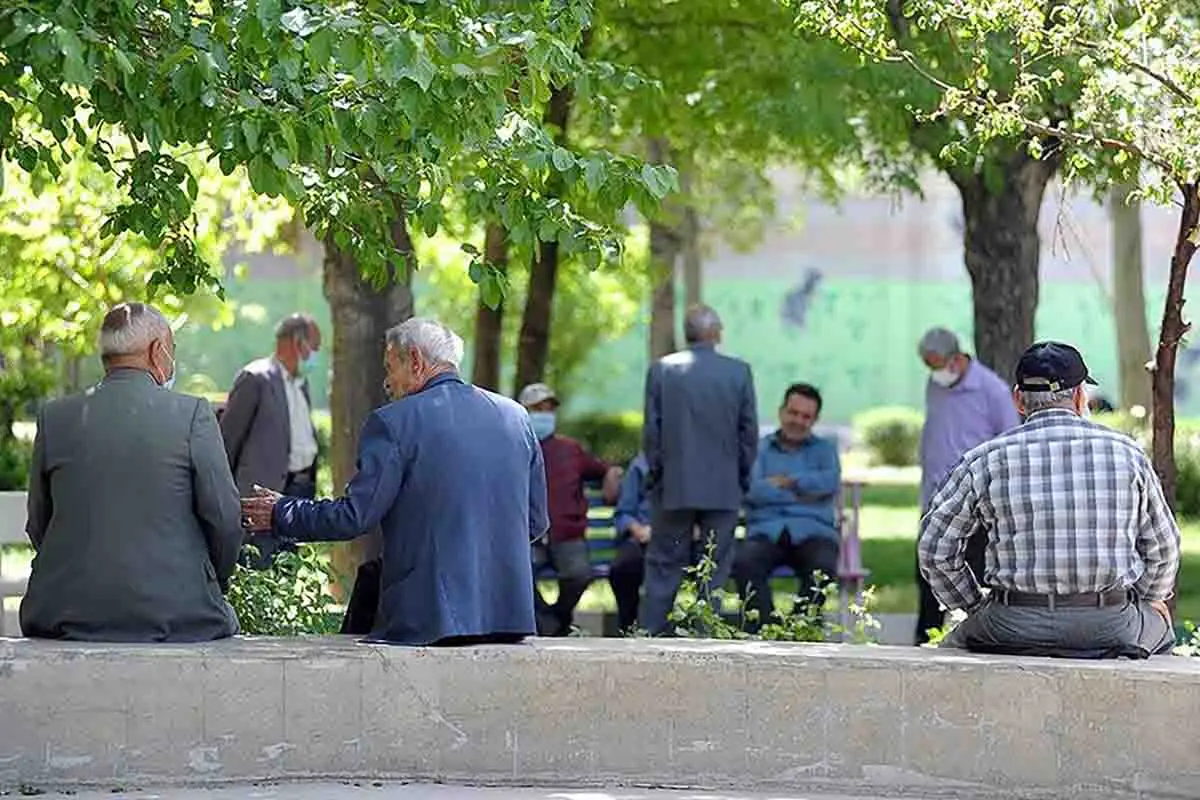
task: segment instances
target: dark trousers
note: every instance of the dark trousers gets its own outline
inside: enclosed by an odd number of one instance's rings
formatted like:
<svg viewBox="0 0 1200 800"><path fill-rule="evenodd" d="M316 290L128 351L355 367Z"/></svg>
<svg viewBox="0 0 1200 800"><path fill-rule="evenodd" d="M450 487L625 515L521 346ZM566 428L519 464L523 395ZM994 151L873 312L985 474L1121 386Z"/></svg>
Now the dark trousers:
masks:
<svg viewBox="0 0 1200 800"><path fill-rule="evenodd" d="M295 552L297 546L293 543L282 543L268 532L264 534L253 534L246 539L246 544L252 545L258 549L258 555L255 559L244 554L243 563L248 567L259 570L269 569L277 553L282 552ZM286 496L314 499L316 490L315 477L315 469L311 468L305 471L288 474L282 492Z"/></svg>
<svg viewBox="0 0 1200 800"><path fill-rule="evenodd" d="M359 566L343 620L339 633L364 636L369 634L374 627L377 615L381 591L382 565L382 557L377 557L364 562Z"/></svg>
<svg viewBox="0 0 1200 800"><path fill-rule="evenodd" d="M538 634L542 636L565 636L570 633L575 608L591 582L591 568L586 539L533 543L531 552L534 577L534 597ZM552 605L547 603L542 596L537 584L537 573L548 564L553 567L558 576L559 593L556 602Z"/></svg>
<svg viewBox="0 0 1200 800"><path fill-rule="evenodd" d="M945 615L929 584L921 573L918 562L917 571L917 580L919 595L918 618L915 639L917 646L929 641L928 630L941 628L944 624ZM984 573L987 538L986 531L979 530L968 539L965 556L968 566L982 585Z"/></svg>
<svg viewBox="0 0 1200 800"><path fill-rule="evenodd" d="M651 527L653 532L645 553L645 569L639 618L640 626L652 635L662 635L668 632L669 616L685 571L692 562L694 541L693 532L698 525L701 535L701 553L712 541L715 568L707 586L700 588L720 612L719 603L713 593L727 582L732 570L732 554L738 510L664 510L656 503L652 509Z"/></svg>
<svg viewBox="0 0 1200 800"><path fill-rule="evenodd" d="M773 571L780 566L787 566L795 572L799 583L794 612L803 614L827 583L837 579L839 544L835 539L819 536L811 536L794 543L786 529L777 542L762 536L748 536L738 545L734 563L734 575L739 591L747 608L757 611L757 619L748 619L745 623L745 630L756 633L762 625L771 621L775 614L770 578ZM819 584L815 576L818 571L824 575Z"/></svg>
<svg viewBox="0 0 1200 800"><path fill-rule="evenodd" d="M628 538L619 545L610 567L609 580L616 602L619 630L624 633L636 626L640 597L640 591L644 576L645 546L632 538Z"/></svg>

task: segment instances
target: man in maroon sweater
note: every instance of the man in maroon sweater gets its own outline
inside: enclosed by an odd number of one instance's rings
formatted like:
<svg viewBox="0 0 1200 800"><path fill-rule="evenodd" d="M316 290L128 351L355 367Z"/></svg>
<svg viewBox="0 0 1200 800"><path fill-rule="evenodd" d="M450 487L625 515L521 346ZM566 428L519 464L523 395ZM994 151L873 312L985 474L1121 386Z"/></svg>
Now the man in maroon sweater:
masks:
<svg viewBox="0 0 1200 800"><path fill-rule="evenodd" d="M555 433L559 401L551 388L541 382L524 387L517 400L528 410L532 427L541 444L546 471L550 527L547 539L533 543L532 556L535 579L535 599L539 635L565 636L571 631L574 609L591 581L591 569L586 538L588 523L588 502L584 492L585 482L602 481L603 500L610 505L615 502L622 476L622 468L610 465L591 454L579 442ZM545 602L536 586L537 572L547 564L552 565L558 576L559 588L558 598L552 606Z"/></svg>

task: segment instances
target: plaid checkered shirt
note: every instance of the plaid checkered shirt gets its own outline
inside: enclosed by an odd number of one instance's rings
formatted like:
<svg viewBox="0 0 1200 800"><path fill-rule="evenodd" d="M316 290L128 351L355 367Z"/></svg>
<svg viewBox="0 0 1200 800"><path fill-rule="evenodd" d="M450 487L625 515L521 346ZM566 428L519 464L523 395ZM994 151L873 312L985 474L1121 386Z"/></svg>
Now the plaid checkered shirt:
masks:
<svg viewBox="0 0 1200 800"><path fill-rule="evenodd" d="M1040 594L1076 594L1132 587L1143 600L1164 600L1171 595L1179 561L1179 531L1145 452L1130 438L1064 410L1034 412L1024 424L967 452L932 498L922 521L918 551L921 570L937 598L949 609L972 609L984 599L978 582L964 560L967 539L981 528L988 536L984 582L993 588Z"/></svg>

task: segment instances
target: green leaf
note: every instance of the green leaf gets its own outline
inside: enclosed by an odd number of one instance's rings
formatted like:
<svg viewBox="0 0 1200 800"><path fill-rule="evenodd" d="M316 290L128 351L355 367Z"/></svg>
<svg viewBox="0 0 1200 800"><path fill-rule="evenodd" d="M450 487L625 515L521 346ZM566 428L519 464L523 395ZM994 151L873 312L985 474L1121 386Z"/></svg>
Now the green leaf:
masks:
<svg viewBox="0 0 1200 800"><path fill-rule="evenodd" d="M424 91L428 91L436 74L436 67L426 54L420 52L412 65L405 69L404 76L409 78L415 82Z"/></svg>
<svg viewBox="0 0 1200 800"><path fill-rule="evenodd" d="M290 167L291 163L287 153L281 149L276 149L272 151L271 156L272 162L281 170L286 170Z"/></svg>
<svg viewBox="0 0 1200 800"><path fill-rule="evenodd" d="M14 25L13 29L0 43L0 49L7 49L21 43L33 33L34 28L29 17L20 10L13 14L12 20Z"/></svg>
<svg viewBox="0 0 1200 800"><path fill-rule="evenodd" d="M251 153L258 153L259 145L260 128L257 121L252 118L244 118L241 123L242 130L246 143L247 150Z"/></svg>
<svg viewBox="0 0 1200 800"><path fill-rule="evenodd" d="M471 281L478 284L482 281L484 275L484 271L481 265L478 261L473 260L468 267L468 274Z"/></svg>
<svg viewBox="0 0 1200 800"><path fill-rule="evenodd" d="M63 79L68 82L84 86L90 86L94 77L91 69L86 63L84 53L84 44L75 32L66 28L58 28L55 33L55 37L60 53L64 56L63 69Z"/></svg>
<svg viewBox="0 0 1200 800"><path fill-rule="evenodd" d="M281 0L257 0L256 16L260 24L265 31L275 30L280 20L281 12Z"/></svg>
<svg viewBox="0 0 1200 800"><path fill-rule="evenodd" d="M486 307L494 310L498 308L503 298L503 291L499 278L494 274L490 273L485 275L483 280L480 284L480 298Z"/></svg>
<svg viewBox="0 0 1200 800"><path fill-rule="evenodd" d="M113 48L112 54L115 62L120 70L127 76L134 74L135 69L127 54L121 48Z"/></svg>
<svg viewBox="0 0 1200 800"><path fill-rule="evenodd" d="M301 35L305 29L309 16L307 11L302 7L297 7L281 15L280 22L282 28L296 35Z"/></svg>
<svg viewBox="0 0 1200 800"><path fill-rule="evenodd" d="M297 137L294 129L290 121L285 118L278 119L280 134L284 141L291 159L295 161L299 159L299 147Z"/></svg>
<svg viewBox="0 0 1200 800"><path fill-rule="evenodd" d="M469 242L463 242L461 245L461 250L473 256L479 256L481 251L473 244Z"/></svg>
<svg viewBox="0 0 1200 800"><path fill-rule="evenodd" d="M674 172L669 167L646 164L641 171L641 180L648 192L657 200L662 200L674 188Z"/></svg>
<svg viewBox="0 0 1200 800"><path fill-rule="evenodd" d="M572 153L562 147L556 147L552 153L551 160L555 168L560 172L565 172L575 165L575 159Z"/></svg>
<svg viewBox="0 0 1200 800"><path fill-rule="evenodd" d="M311 62L318 67L322 67L330 62L332 58L334 43L334 36L328 28L321 28L307 39L308 47L308 55Z"/></svg>
<svg viewBox="0 0 1200 800"><path fill-rule="evenodd" d="M596 192L604 185L606 178L606 166L604 161L595 157L586 160L584 164L584 176L585 184L590 192Z"/></svg>

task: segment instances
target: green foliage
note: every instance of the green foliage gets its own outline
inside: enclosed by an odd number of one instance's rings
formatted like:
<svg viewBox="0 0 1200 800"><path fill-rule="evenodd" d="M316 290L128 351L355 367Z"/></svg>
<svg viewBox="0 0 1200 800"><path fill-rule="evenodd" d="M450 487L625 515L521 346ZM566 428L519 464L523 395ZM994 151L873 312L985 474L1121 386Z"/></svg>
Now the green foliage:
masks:
<svg viewBox="0 0 1200 800"><path fill-rule="evenodd" d="M592 352L603 340L622 337L636 323L646 291L645 270L635 256L638 248L630 246L621 262L589 271L577 262L560 265L553 301L548 363L545 379L562 396L569 396ZM419 313L435 316L470 339L480 295L465 267L466 256L450 235L421 239L416 244L418 258L423 265L420 276L427 282L416 298ZM515 246L510 251L510 267L504 289L505 314L503 320L501 353L516 353L522 310L527 298L529 251ZM457 230L482 239L482 231L471 232L471 224L459 217Z"/></svg>
<svg viewBox="0 0 1200 800"><path fill-rule="evenodd" d="M918 462L921 432L923 424L923 415L917 410L904 407L881 407L858 414L853 421L853 427L857 438L867 449L874 464L900 467L914 465Z"/></svg>
<svg viewBox="0 0 1200 800"><path fill-rule="evenodd" d="M334 601L327 591L334 578L328 560L312 547L301 546L296 553L282 552L275 557L273 566L266 570L253 570L238 564L231 580L227 598L237 614L243 634L287 636L336 633L341 622L331 611ZM247 551L256 552L256 548L248 546Z"/></svg>
<svg viewBox="0 0 1200 800"><path fill-rule="evenodd" d="M244 168L255 193L287 199L317 234L352 252L368 274L382 278L396 259L391 231L398 196L413 227L430 235L442 225L442 198L452 189L469 197L473 206L506 223L515 242L557 241L567 253L614 254L618 245L606 225L629 202L648 209L675 183L673 171L601 150L572 152L559 147L540 123L552 87L573 83L582 100L589 99L593 67L586 66L575 47L590 21L590 3L579 0L537 0L504 4L480 0L333 5L315 0L198 4L181 0L83 0L65 5L51 0L29 0L0 11L0 151L31 173L44 171L56 179L72 150L118 180L125 197L111 207L101 240L128 232L143 235L162 257L152 281L186 294L215 284L217 277L194 244L196 177L181 154L195 150L229 174ZM589 220L544 190L549 183L573 186L604 214ZM135 151L127 158L109 147L114 133L128 137ZM633 85L640 81L607 64L605 72Z"/></svg>
<svg viewBox="0 0 1200 800"><path fill-rule="evenodd" d="M1200 630L1198 630L1196 624L1189 620L1182 623L1183 633L1183 641L1172 651L1177 655L1193 657L1200 656Z"/></svg>
<svg viewBox="0 0 1200 800"><path fill-rule="evenodd" d="M18 437L8 437L0 436L0 491L25 491L28 486L28 478L32 457L32 443Z"/></svg>
<svg viewBox="0 0 1200 800"><path fill-rule="evenodd" d="M874 592L868 588L860 597L852 599L847 610L851 623L849 627L828 620L827 609L838 601L839 590L836 583L827 581L819 572L814 576L821 587L812 601L797 612L795 607L761 626L758 634L750 634L744 628L744 623L757 621L757 611L746 610L742 618L735 618L720 611L734 595L722 588L709 595L706 588L715 570L715 542L710 539L698 564L688 569L681 584L677 602L668 617L678 637L730 640L760 639L767 641L814 642L835 641L848 641L858 644L875 643L880 625L870 612ZM645 632L634 631L636 636Z"/></svg>
<svg viewBox="0 0 1200 800"><path fill-rule="evenodd" d="M637 412L596 413L567 416L558 427L564 435L577 439L592 453L610 464L625 466L641 451L641 441L643 422L642 414Z"/></svg>
<svg viewBox="0 0 1200 800"><path fill-rule="evenodd" d="M1175 448L1176 476L1176 490L1175 513L1181 517L1200 518L1200 421L1192 419L1181 419L1176 422ZM1151 432L1149 417L1136 417L1124 412L1095 414L1093 420L1130 436L1149 453L1151 446Z"/></svg>

